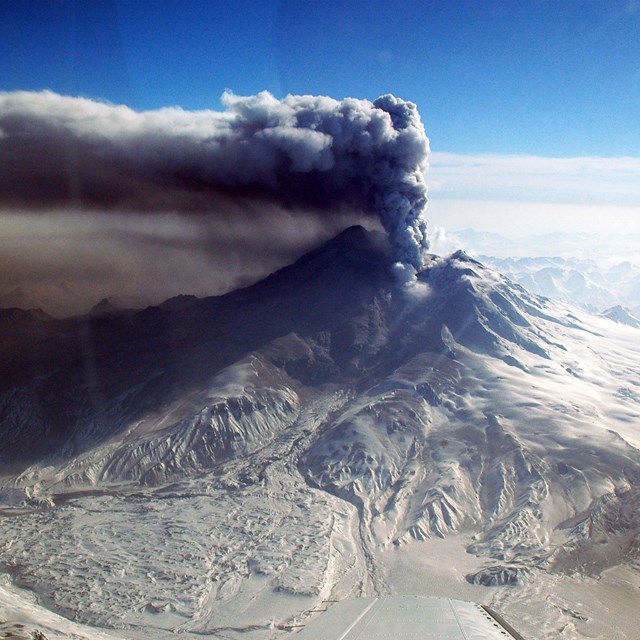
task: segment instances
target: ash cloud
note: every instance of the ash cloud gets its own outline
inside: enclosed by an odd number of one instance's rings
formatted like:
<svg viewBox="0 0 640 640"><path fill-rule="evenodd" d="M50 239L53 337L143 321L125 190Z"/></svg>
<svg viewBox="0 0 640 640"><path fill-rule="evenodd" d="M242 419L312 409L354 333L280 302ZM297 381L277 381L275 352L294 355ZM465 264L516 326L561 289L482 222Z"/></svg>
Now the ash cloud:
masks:
<svg viewBox="0 0 640 640"><path fill-rule="evenodd" d="M112 212L80 211L59 211L52 215L28 213L0 214L0 308L17 305L26 308L38 307L55 316L61 317L86 313L102 298L116 296L129 306L140 308L180 294L203 296L217 295L252 283L294 260L355 222L368 223L364 219L336 216L328 218L310 213L301 218L300 214L271 207L254 210L229 202L225 218L213 215L199 216L170 213L152 215ZM15 302L19 297L29 302Z"/></svg>
<svg viewBox="0 0 640 640"><path fill-rule="evenodd" d="M313 215L335 226L340 216L362 216L379 221L388 234L399 268L410 275L423 267L423 256L428 246L426 223L423 217L428 197L424 175L430 147L416 105L387 94L374 101L347 99L340 101L321 96L288 96L281 101L266 92L248 98L225 93L221 101L227 110L190 112L175 107L143 112L86 99L67 97L45 91L0 93L0 207L13 212L60 209L126 212L179 212L189 214L211 214L223 221L231 216L229 200L251 203L251 207Z"/></svg>

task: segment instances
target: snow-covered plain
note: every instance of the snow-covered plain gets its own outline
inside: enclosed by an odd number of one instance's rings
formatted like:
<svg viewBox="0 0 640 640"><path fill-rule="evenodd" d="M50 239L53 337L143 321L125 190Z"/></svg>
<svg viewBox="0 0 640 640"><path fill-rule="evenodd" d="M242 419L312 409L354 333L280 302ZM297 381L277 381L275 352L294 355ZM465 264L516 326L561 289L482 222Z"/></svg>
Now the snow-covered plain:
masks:
<svg viewBox="0 0 640 640"><path fill-rule="evenodd" d="M332 301L325 330L284 333L209 376L206 384L132 420L107 438L65 458L48 457L1 479L0 556L5 577L0 587L0 620L36 626L50 637L172 638L280 638L292 633L332 602L350 596L405 594L442 596L489 604L530 640L573 639L631 640L637 636L637 611L640 595L640 330L532 295L459 252L447 259L435 258L421 277L420 296L384 280L368 290L358 308L338 309ZM286 281L322 292L322 306L330 299L332 268L321 253L285 273ZM360 287L361 262L376 256L375 246L349 260L354 289ZM281 283L277 275L264 290L277 298ZM91 434L97 417L77 421ZM123 399L113 398L107 409L113 416ZM258 284L247 296L265 294ZM313 282L302 275L320 273Z"/></svg>

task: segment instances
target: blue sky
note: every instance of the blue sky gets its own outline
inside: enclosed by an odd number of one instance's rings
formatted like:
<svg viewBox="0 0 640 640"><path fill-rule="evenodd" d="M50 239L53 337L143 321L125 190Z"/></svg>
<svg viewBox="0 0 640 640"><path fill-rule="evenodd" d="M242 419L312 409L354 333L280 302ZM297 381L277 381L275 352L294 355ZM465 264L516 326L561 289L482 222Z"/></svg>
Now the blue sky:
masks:
<svg viewBox="0 0 640 640"><path fill-rule="evenodd" d="M219 95L227 88L242 96L266 89L279 98L291 92L374 99L387 91L417 103L432 144L430 223L455 228L469 226L517 233L534 203L539 213L536 228L569 228L581 225L580 207L591 205L589 231L605 216L634 231L640 231L640 8L639 0L454 0L393 2L273 0L268 1L124 0L0 0L0 90L41 89L107 100L143 110L178 104L186 109L220 109ZM628 158L584 167L579 163L555 164L554 171L540 172L540 158ZM492 216L490 212L506 207L513 215Z"/></svg>
<svg viewBox="0 0 640 640"><path fill-rule="evenodd" d="M280 97L287 93L314 93L372 99L388 91L418 103L435 151L466 153L511 153L550 156L637 156L640 145L640 3L630 0L463 0L408 2L256 1L64 0L1 0L0 13L0 89L49 89L125 103L140 109L177 104L189 109L219 108L219 96L226 87L241 95L266 89Z"/></svg>

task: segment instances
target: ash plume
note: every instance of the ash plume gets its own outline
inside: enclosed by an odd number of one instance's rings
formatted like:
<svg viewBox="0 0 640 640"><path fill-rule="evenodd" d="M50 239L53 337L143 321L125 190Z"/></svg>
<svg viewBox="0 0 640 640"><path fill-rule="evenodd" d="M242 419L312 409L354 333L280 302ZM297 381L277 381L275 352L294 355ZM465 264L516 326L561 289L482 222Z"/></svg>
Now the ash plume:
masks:
<svg viewBox="0 0 640 640"><path fill-rule="evenodd" d="M288 96L280 101L267 92L244 98L228 92L221 97L226 111L187 111L176 107L142 112L89 99L68 97L46 92L0 92L0 207L10 211L67 210L204 213L226 217L230 197L333 218L350 212L379 220L390 237L394 258L410 275L423 267L423 253L428 246L426 223L423 216L428 198L424 175L430 146L416 105L387 94L374 101L346 99L340 101L324 96Z"/></svg>

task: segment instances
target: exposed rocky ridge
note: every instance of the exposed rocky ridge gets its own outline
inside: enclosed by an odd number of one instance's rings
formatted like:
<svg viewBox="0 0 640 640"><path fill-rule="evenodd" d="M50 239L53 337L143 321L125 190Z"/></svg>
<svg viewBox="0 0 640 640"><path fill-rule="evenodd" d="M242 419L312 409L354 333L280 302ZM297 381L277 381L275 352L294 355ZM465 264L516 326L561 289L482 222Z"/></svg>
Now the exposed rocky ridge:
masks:
<svg viewBox="0 0 640 640"><path fill-rule="evenodd" d="M627 309L620 305L616 305L602 312L602 315L616 322L637 328L640 328L640 321Z"/></svg>

